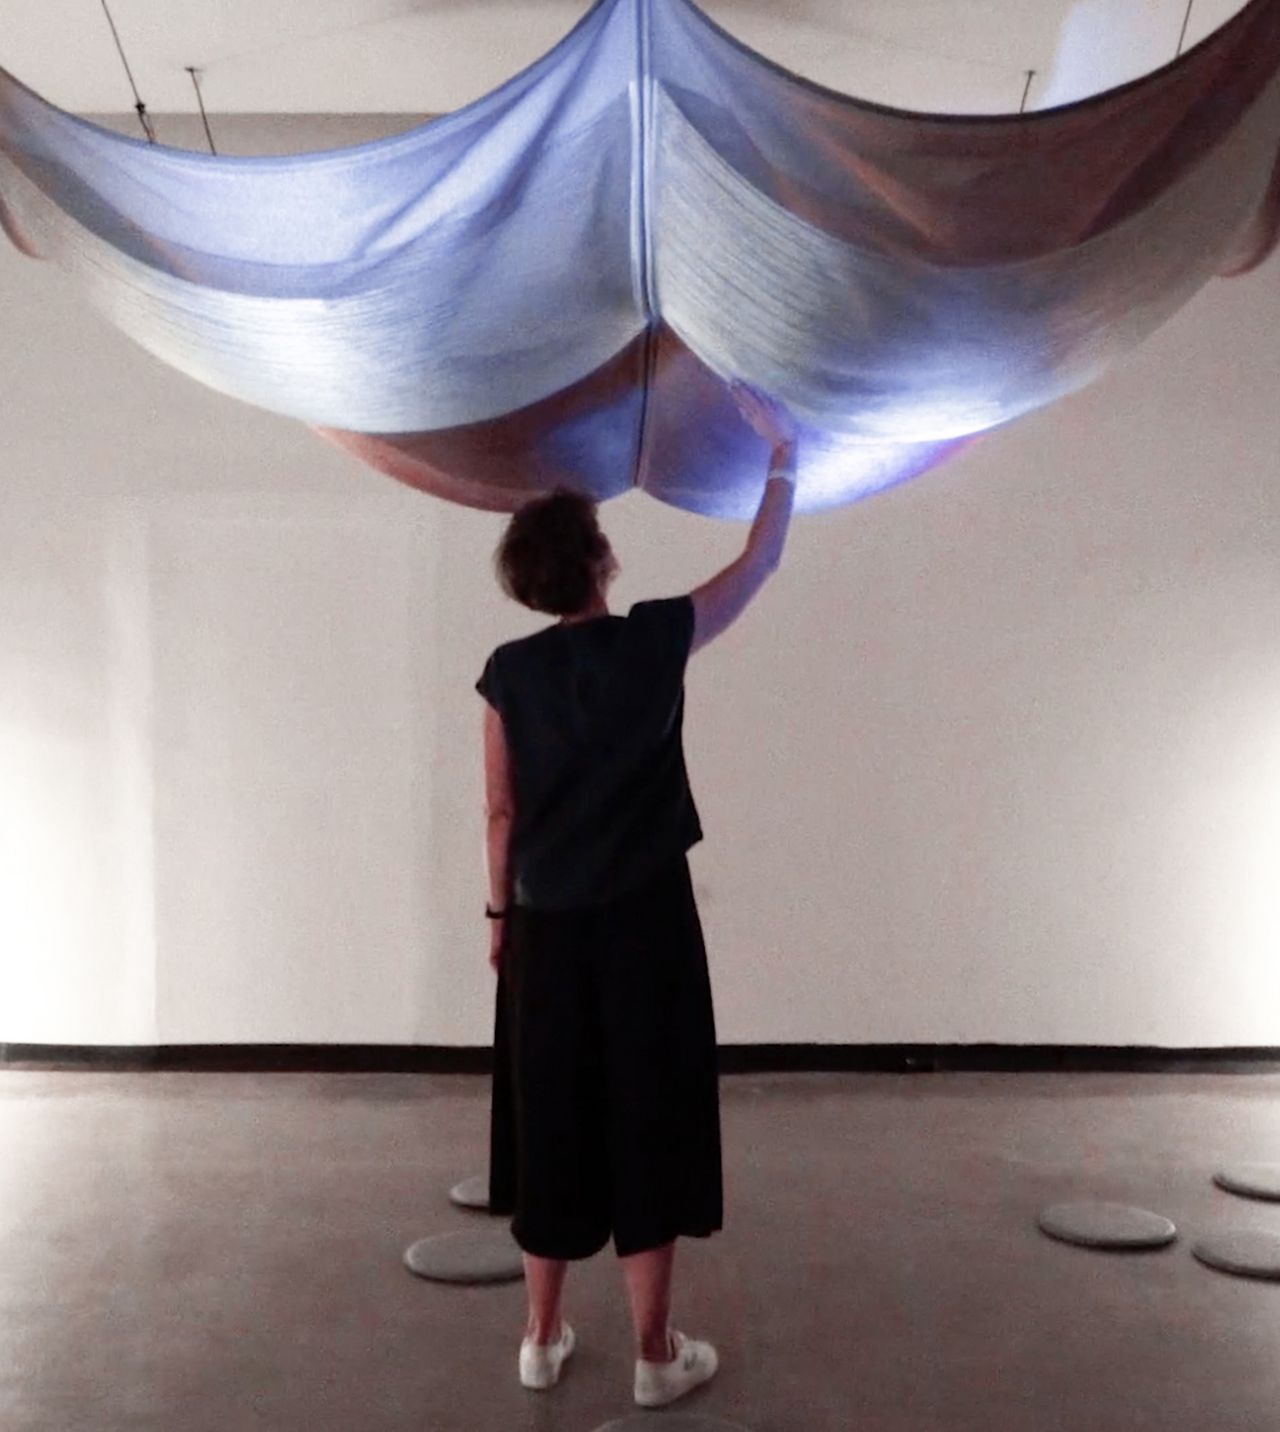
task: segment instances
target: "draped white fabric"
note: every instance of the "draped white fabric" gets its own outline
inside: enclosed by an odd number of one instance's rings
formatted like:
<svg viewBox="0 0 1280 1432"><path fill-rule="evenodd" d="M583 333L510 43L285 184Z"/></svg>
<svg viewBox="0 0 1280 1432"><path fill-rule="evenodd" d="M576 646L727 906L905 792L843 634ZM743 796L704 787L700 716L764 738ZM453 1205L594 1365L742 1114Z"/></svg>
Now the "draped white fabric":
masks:
<svg viewBox="0 0 1280 1432"><path fill-rule="evenodd" d="M1275 238L1265 224L1280 147L1280 0L1256 0L1221 31L1169 69L1091 102L1027 116L968 119L903 114L834 95L787 74L725 35L687 0L604 0L544 59L477 104L388 140L330 153L247 159L180 152L118 136L57 110L0 71L0 218L21 249L61 265L110 319L152 353L219 391L314 425L380 469L453 500L503 508L559 480L606 498L634 483L685 508L740 516L750 510L762 478L760 445L735 419L722 380L737 375L778 393L805 422L799 503L809 509L856 498L929 467L958 443L1082 386L1149 334L1214 274L1255 262Z"/></svg>

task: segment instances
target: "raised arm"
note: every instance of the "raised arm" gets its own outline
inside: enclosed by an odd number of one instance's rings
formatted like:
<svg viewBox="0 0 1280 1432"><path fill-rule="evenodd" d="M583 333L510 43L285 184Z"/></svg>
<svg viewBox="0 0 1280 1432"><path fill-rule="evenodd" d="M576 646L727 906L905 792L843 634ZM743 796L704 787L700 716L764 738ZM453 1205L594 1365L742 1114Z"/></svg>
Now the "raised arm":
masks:
<svg viewBox="0 0 1280 1432"><path fill-rule="evenodd" d="M744 417L772 446L769 474L761 502L741 556L706 583L691 592L695 615L691 655L726 630L743 612L771 574L779 567L793 508L797 443L795 422L782 405L746 385L733 384L732 392Z"/></svg>

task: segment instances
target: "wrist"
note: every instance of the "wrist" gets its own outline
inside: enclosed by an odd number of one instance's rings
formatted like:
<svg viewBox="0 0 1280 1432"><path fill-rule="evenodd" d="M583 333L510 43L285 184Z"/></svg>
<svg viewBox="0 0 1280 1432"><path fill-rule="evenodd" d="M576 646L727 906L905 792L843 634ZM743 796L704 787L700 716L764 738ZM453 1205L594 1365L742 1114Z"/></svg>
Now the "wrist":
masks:
<svg viewBox="0 0 1280 1432"><path fill-rule="evenodd" d="M775 452L771 460L767 475L766 481L780 480L793 488L796 484L796 464L794 453L787 455Z"/></svg>

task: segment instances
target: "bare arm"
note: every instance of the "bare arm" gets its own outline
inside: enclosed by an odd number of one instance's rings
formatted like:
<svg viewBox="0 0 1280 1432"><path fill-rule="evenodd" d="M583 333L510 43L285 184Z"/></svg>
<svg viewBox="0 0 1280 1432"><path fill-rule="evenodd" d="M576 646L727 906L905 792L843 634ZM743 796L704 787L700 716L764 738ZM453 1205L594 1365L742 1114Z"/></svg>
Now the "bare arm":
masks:
<svg viewBox="0 0 1280 1432"><path fill-rule="evenodd" d="M743 554L710 580L691 593L696 616L691 654L721 634L740 616L770 576L779 566L792 511L794 492L794 483L782 478L769 478Z"/></svg>
<svg viewBox="0 0 1280 1432"><path fill-rule="evenodd" d="M736 388L735 396L747 420L773 444L769 478L743 554L709 581L691 592L695 615L691 655L719 635L739 617L780 563L793 508L796 444L794 423L783 407L748 389Z"/></svg>
<svg viewBox="0 0 1280 1432"><path fill-rule="evenodd" d="M501 717L495 709L486 702L484 720L484 741L486 846L490 892L489 905L496 910L506 910L510 895L509 850L515 811L511 777L509 750ZM504 932L503 921L492 921L490 964L496 971Z"/></svg>

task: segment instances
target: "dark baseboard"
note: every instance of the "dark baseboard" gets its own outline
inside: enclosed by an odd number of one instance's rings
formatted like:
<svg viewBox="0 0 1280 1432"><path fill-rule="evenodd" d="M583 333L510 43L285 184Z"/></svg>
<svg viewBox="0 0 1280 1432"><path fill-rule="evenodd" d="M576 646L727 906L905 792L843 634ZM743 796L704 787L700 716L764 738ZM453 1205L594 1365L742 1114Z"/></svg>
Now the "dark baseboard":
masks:
<svg viewBox="0 0 1280 1432"><path fill-rule="evenodd" d="M933 1072L1280 1073L1280 1047L1178 1048L1123 1046L984 1044L748 1044L719 1046L721 1074L792 1072L928 1073ZM206 1072L490 1074L493 1050L488 1046L314 1045L256 1045L244 1044L142 1046L59 1045L0 1043L0 1068L115 1072L174 1071Z"/></svg>

